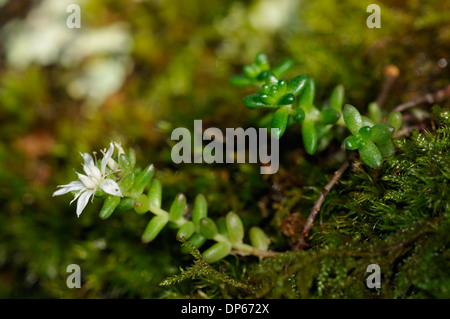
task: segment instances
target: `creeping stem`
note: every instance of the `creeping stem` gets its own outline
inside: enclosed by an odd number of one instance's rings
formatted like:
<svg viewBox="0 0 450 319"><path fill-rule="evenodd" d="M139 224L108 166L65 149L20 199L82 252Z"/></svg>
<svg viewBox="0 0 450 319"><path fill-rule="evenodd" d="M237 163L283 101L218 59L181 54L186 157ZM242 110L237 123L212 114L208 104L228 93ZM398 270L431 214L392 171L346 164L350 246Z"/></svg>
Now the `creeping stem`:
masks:
<svg viewBox="0 0 450 319"><path fill-rule="evenodd" d="M319 196L314 204L308 217L302 232L301 238L297 244L292 250L298 250L303 248L307 246L307 238L308 240L310 230L317 215L324 201L326 196L337 182L349 166L350 162L355 158L352 156L346 160L336 172L335 170L333 177L328 183L322 190Z"/></svg>

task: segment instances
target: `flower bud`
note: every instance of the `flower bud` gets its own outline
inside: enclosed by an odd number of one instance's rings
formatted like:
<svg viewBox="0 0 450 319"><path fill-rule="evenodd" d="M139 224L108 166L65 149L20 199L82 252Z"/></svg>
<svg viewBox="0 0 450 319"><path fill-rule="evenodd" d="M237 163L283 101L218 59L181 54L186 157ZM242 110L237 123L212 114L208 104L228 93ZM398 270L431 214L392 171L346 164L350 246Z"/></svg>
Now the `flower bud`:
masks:
<svg viewBox="0 0 450 319"><path fill-rule="evenodd" d="M100 212L99 217L102 219L106 219L110 217L111 215L115 210L119 204L121 200L122 199L118 196L111 195L107 195Z"/></svg>
<svg viewBox="0 0 450 319"><path fill-rule="evenodd" d="M250 242L252 246L259 250L264 250L265 252L268 248L268 239L266 235L262 229L258 227L255 226L250 228L249 233Z"/></svg>
<svg viewBox="0 0 450 319"><path fill-rule="evenodd" d="M202 255L204 259L207 263L213 263L218 261L225 257L229 254L231 250L231 246L229 243L225 242L218 242L205 251L204 251Z"/></svg>
<svg viewBox="0 0 450 319"><path fill-rule="evenodd" d="M244 228L241 219L237 214L233 212L229 212L226 216L226 220L228 236L230 240L233 244L237 244L242 243L244 236Z"/></svg>
<svg viewBox="0 0 450 319"><path fill-rule="evenodd" d="M150 204L149 198L144 194L140 194L136 199L134 203L134 208L135 212L139 214L143 214L147 212L149 209L149 202Z"/></svg>
<svg viewBox="0 0 450 319"><path fill-rule="evenodd" d="M156 237L165 226L168 222L168 217L166 216L161 216L157 215L152 218L145 229L141 239L143 243L148 243L155 239Z"/></svg>

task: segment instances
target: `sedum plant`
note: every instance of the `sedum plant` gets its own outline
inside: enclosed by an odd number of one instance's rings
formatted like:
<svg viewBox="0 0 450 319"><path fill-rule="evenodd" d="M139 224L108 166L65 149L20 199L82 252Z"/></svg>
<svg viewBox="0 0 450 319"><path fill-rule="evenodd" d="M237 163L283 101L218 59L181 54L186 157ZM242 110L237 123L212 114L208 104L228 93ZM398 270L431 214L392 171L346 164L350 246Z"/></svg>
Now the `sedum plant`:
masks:
<svg viewBox="0 0 450 319"><path fill-rule="evenodd" d="M306 152L311 155L324 148L329 144L332 138L331 129L335 126L346 126L352 135L344 141L345 147L350 150L358 150L362 160L372 168L380 168L383 158L394 156L395 150L392 141L392 134L401 127L401 116L399 111L388 115L386 123L382 123L382 112L375 102L369 105L370 118L361 115L355 107L347 104L343 108L344 102L344 89L342 85L338 85L331 93L328 105L321 109L317 108L314 101L315 91L315 85L314 80L305 75L298 75L288 82L280 78L279 66L271 70L268 62L264 62L264 67L256 68L257 61L268 61L265 53L259 53L254 64L243 66L244 75L232 78L230 83L239 86L247 85L258 87L258 92L247 96L243 99L243 104L250 108L265 108L274 109L271 122L271 128L277 128L275 138L281 138L290 123L301 123L303 146ZM249 78L247 69L254 70ZM260 81L250 81L250 79L257 79ZM244 78L248 81L237 81ZM287 72L287 66L282 70ZM294 121L289 121L291 117Z"/></svg>
<svg viewBox="0 0 450 319"><path fill-rule="evenodd" d="M72 192L77 203L77 216L81 214L90 199L103 198L103 204L99 214L100 219L107 219L116 211L128 211L133 210L136 214L148 216L148 223L141 236L142 243L150 243L168 226L176 231L176 239L183 243L184 251L200 257L202 262L214 263L231 254L250 255L261 257L274 257L277 253L269 250L269 239L262 229L256 226L251 227L248 232L249 243L244 242L245 230L241 219L237 213L230 212L215 221L208 216L208 205L205 195L197 194L191 210L184 194L177 194L171 204L162 203L163 184L155 175L155 168L151 163L142 169L136 166L136 155L132 148L127 154L119 144L111 142L108 150L102 150L103 158L99 162L88 153L82 154L84 174L77 173L79 179L61 187L52 196L57 196ZM392 158L395 153L393 136L402 126L402 116L398 111L385 115L377 103L371 103L368 107L369 116L361 115L357 108L344 102L344 88L340 84L331 92L329 100L325 107L319 109L315 104L315 85L313 80L305 75L298 75L288 82L280 78L292 65L292 61L288 60L271 69L266 54L258 53L254 63L243 68L244 75L232 77L231 84L238 86L256 86L258 91L245 97L242 103L251 108L268 108L273 110L271 128L278 128L276 138L281 138L289 125L301 124L303 146L308 154L315 154L329 144L334 135L333 127L346 127L351 134L341 142L349 150L358 150L361 160L371 168L380 169L384 159ZM200 255L198 250L207 244L211 244Z"/></svg>
<svg viewBox="0 0 450 319"><path fill-rule="evenodd" d="M250 245L244 242L244 227L241 219L235 212L229 212L223 219L215 221L208 217L208 204L204 195L199 194L195 199L192 211L192 218L187 218L188 208L185 194L177 194L170 206L163 208L162 197L162 185L159 179L154 178L155 172L154 166L151 164L143 169L136 167L135 151L131 150L127 155L119 144L111 142L108 152L103 151L104 157L101 162L94 161L90 154L81 154L85 161L83 167L86 175L77 173L79 180L71 182L67 185L58 186L62 189L56 191L53 196L63 195L70 192L74 193L74 200L78 200L77 213L79 217L90 199L97 197L105 199L99 214L100 219L107 219L116 211L126 211L131 210L140 215L150 215L148 224L142 234L141 239L143 243L151 243L165 227L169 226L177 230L176 237L179 241L188 241L195 249L199 249L208 242L214 243L201 254L206 263L214 263L229 255L232 251L244 255L253 255L261 257L273 255L268 249L269 240L265 233L260 228L253 226L249 232ZM118 150L118 154L114 157L115 146Z"/></svg>
<svg viewBox="0 0 450 319"><path fill-rule="evenodd" d="M150 215L148 223L142 234L141 239L143 243L151 243L166 226L177 230L176 237L179 241L188 241L194 249L199 249L208 242L212 244L201 254L206 263L214 263L233 253L263 257L272 256L277 254L269 250L269 239L261 228L254 226L250 228L248 237L251 244L244 243L244 228L241 218L234 212L227 213L225 217L215 221L208 217L208 205L205 196L200 194L195 198L192 213L188 214L187 200L184 194L178 194L169 207L162 204L162 182L156 178L154 166L150 164L143 169L136 167L136 156L132 148L127 155L120 144L111 142L108 150L103 150L103 159L99 162L87 153L82 154L84 174L77 173L79 180L61 186L52 196L57 196L72 192L77 203L77 216L81 215L89 200L98 197L105 199L99 214L100 219L107 219L116 211L134 210L139 215ZM242 103L251 108L268 108L274 110L271 123L276 138L281 138L290 123L301 123L302 127L303 146L309 155L317 152L319 144L326 145L331 141L332 129L335 125L346 126L352 135L343 140L345 147L350 150L358 150L362 160L371 168L379 168L384 157L390 157L396 152L391 139L393 133L401 127L401 116L398 112L389 114L385 123L374 124L382 120L382 112L376 103L372 103L369 107L370 118L362 116L356 108L348 104L344 106L344 88L339 84L331 93L328 106L320 109L315 106L315 85L313 80L305 75L298 75L288 82L279 78L291 68L293 61L287 60L272 69L265 53L258 53L253 64L244 66L242 75L231 78L231 83L237 86L256 86L260 89L255 93L245 97ZM114 155L115 147L118 152Z"/></svg>

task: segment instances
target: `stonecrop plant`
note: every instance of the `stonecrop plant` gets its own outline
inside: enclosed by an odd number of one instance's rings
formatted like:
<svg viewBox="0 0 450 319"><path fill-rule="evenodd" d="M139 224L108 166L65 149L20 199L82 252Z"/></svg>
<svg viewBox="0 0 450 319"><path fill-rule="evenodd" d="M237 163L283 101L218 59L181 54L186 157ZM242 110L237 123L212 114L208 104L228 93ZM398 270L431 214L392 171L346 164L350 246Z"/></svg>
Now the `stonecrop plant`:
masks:
<svg viewBox="0 0 450 319"><path fill-rule="evenodd" d="M177 194L172 203L162 203L163 184L155 175L155 167L150 163L142 169L136 163L136 153L132 148L126 153L120 144L111 142L108 150L102 151L103 159L98 161L88 154L82 154L84 174L77 173L79 179L61 187L52 195L56 196L72 192L77 203L76 213L79 217L90 199L96 197L104 199L99 215L100 219L107 219L116 211L131 211L148 218L148 223L141 237L142 243L151 243L166 226L176 230L176 238L180 241L189 243L182 248L209 264L217 262L231 254L252 255L261 258L274 256L279 253L270 250L269 236L259 227L253 226L249 229L247 237L239 212L228 212L217 220L208 217L208 204L205 196L199 193L194 200L192 207L188 205L184 194ZM340 84L331 92L330 97L320 108L316 106L314 80L305 75L294 76L289 82L281 77L292 67L292 60L287 60L272 69L265 53L258 53L254 63L243 67L244 74L231 78L231 84L238 86L254 86L258 91L243 98L243 104L252 109L266 108L273 109L270 127L277 128L275 137L280 139L290 125L301 125L303 147L308 154L313 154L325 149L332 139L339 136L333 129L337 127L348 129L350 135L340 141L349 151L358 150L361 161L372 169L379 169L385 159L392 158L396 151L393 141L393 135L402 127L402 115L398 112L384 113L376 102L372 103L368 106L369 116L361 115L357 108L344 102L344 88ZM196 254L203 246L207 246L200 255ZM248 237L249 243L243 241Z"/></svg>
<svg viewBox="0 0 450 319"><path fill-rule="evenodd" d="M267 56L263 53L258 53L254 63L243 67L244 75L232 77L229 82L236 86L254 86L258 89L256 93L246 96L242 102L249 108L267 108L274 109L270 127L279 129L274 137L281 138L288 126L297 123L302 123L302 132L303 146L306 152L311 155L327 147L333 137L332 126L346 126L351 134L345 141L344 146L350 150L358 150L363 161L372 168L379 168L382 163L382 159L394 155L395 149L392 143L392 134L402 126L402 118L399 112L390 113L384 123L381 108L374 102L369 105L369 117L361 116L360 112L353 106L348 104L344 105L344 89L342 85L338 85L331 93L329 100L322 109L317 108L314 101L315 93L315 87L314 80L305 75L299 75L287 82L280 77L292 67L292 61L288 60L271 69Z"/></svg>

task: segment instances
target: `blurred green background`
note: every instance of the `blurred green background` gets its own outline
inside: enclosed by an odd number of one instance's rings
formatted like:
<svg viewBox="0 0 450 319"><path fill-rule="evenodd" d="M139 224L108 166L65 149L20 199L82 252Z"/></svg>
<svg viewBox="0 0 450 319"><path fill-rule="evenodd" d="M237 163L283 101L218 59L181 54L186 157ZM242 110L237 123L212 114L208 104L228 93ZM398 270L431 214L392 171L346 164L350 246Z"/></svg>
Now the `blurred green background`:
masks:
<svg viewBox="0 0 450 319"><path fill-rule="evenodd" d="M170 159L172 129L178 127L193 128L193 119L203 119L204 127L254 127L263 112L247 110L240 101L252 90L234 88L229 85L229 77L241 72L242 65L251 62L258 51L266 52L274 65L287 57L294 59L295 65L288 75L307 74L315 79L318 101L326 98L333 87L340 83L346 87L346 102L363 109L378 96L382 83L384 65L396 64L402 73L386 104L386 109L448 84L450 41L450 3L443 1L377 1L381 8L381 29L368 29L366 7L375 1L350 1L261 0L257 1L93 0L86 1L54 0L30 1L0 0L0 298L102 298L133 297L150 298L169 297L167 288L157 286L165 277L178 273L178 266L191 263L192 258L181 254L173 232L165 230L153 244L143 245L139 238L148 220L131 212L116 214L104 222L97 217L101 203L97 198L77 219L70 195L51 198L57 185L66 184L75 179L74 169L80 172L82 159L78 152L91 152L106 147L112 139L136 150L138 166L154 163L165 188L164 196L168 201L178 192L184 192L191 203L197 193L204 193L210 203L211 216L220 216L232 209L248 216L261 215L259 199L271 189L275 178L281 184L296 163L289 156L302 148L297 127L280 143L283 153L280 177L266 178L258 174L258 165L174 165ZM82 273L82 289L68 289L66 266L79 263ZM81 29L70 29L66 27L67 5L77 3L81 8ZM324 155L304 158L313 164ZM307 184L314 184L315 175L304 179Z"/></svg>

